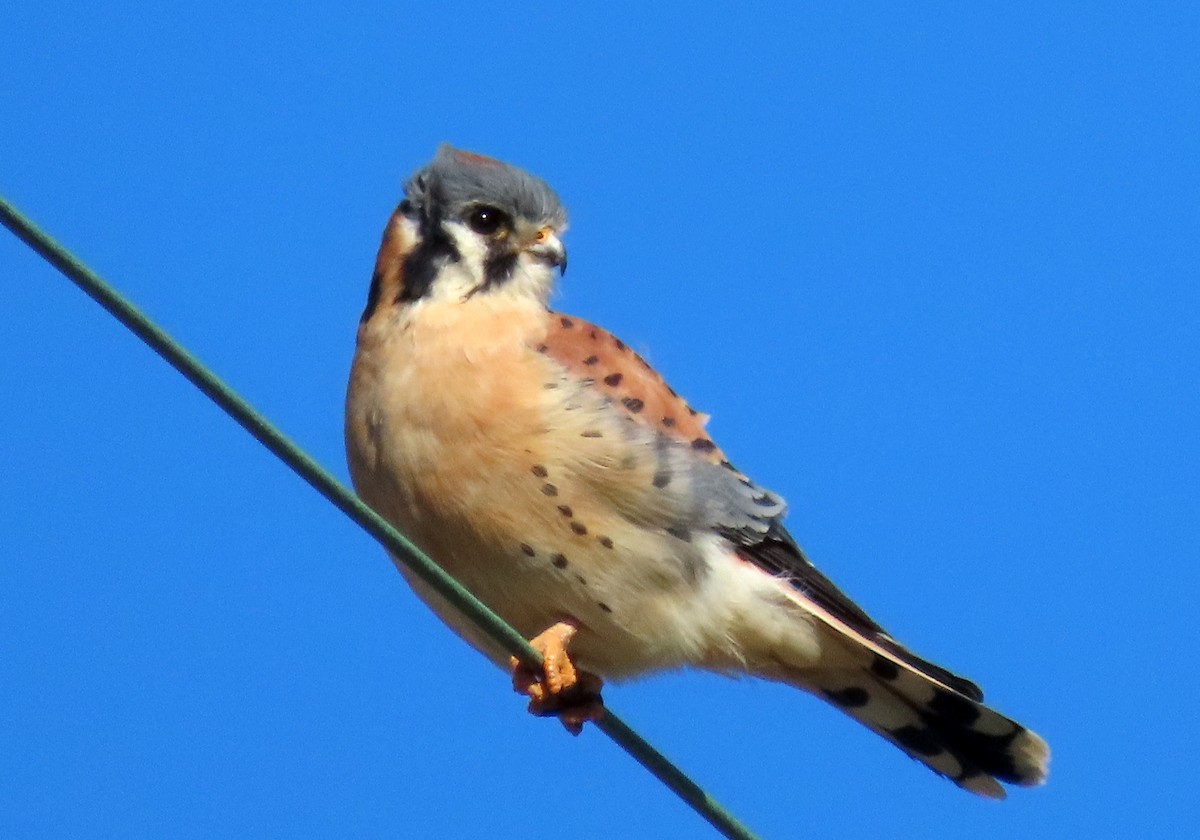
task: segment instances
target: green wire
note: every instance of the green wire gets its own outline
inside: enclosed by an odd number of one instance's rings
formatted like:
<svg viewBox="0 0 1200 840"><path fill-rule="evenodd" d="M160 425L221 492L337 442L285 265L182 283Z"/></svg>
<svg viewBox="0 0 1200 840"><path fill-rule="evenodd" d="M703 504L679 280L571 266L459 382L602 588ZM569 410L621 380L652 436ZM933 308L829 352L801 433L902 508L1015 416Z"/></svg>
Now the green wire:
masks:
<svg viewBox="0 0 1200 840"><path fill-rule="evenodd" d="M0 222L131 331L316 490L375 539L508 652L530 667L541 668L542 658L526 639L473 595L351 491L332 476L196 358L83 263L0 196ZM755 840L755 835L612 711L608 709L595 725L727 838L735 840Z"/></svg>

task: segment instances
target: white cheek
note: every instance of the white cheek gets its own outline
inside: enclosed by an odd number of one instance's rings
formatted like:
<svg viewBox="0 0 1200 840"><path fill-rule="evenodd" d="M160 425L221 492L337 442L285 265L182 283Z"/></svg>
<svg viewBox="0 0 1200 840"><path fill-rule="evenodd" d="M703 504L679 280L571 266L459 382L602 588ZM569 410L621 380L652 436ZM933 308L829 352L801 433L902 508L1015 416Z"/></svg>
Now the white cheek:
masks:
<svg viewBox="0 0 1200 840"><path fill-rule="evenodd" d="M485 241L461 224L448 222L444 228L460 254L460 259L444 266L430 292L432 298L438 300L460 300L479 291L485 281L484 268L488 255ZM519 257L511 277L501 285L488 289L488 294L511 298L535 298L545 303L554 284L553 268L523 252Z"/></svg>
<svg viewBox="0 0 1200 840"><path fill-rule="evenodd" d="M448 263L443 267L430 291L431 298L447 300L463 298L479 287L483 280L483 268L487 253L485 245L479 237L459 223L446 223L443 228L453 242L460 256L458 261Z"/></svg>
<svg viewBox="0 0 1200 840"><path fill-rule="evenodd" d="M519 258L512 276L497 292L501 294L507 294L519 297L534 297L545 303L554 285L554 269L542 261L533 258L524 252Z"/></svg>
<svg viewBox="0 0 1200 840"><path fill-rule="evenodd" d="M421 241L420 229L417 223L411 218L405 215L398 215L399 222L405 242L415 243Z"/></svg>

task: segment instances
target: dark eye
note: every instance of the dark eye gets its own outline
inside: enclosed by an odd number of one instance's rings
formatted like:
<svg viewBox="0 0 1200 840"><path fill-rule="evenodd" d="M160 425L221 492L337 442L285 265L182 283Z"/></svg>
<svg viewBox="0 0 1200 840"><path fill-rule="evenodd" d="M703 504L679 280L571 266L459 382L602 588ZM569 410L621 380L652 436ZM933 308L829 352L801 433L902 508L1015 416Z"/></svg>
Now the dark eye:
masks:
<svg viewBox="0 0 1200 840"><path fill-rule="evenodd" d="M465 220L468 226L476 233L489 236L509 227L509 216L503 211L493 206L480 206L468 211Z"/></svg>

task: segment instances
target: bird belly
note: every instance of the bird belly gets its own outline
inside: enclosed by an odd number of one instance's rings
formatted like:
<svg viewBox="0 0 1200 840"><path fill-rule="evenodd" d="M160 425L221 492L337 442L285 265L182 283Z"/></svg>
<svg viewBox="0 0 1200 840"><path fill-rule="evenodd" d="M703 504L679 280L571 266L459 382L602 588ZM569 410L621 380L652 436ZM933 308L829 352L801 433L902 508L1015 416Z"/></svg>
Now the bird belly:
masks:
<svg viewBox="0 0 1200 840"><path fill-rule="evenodd" d="M571 467L572 449L588 422L586 410L566 411L551 384L559 373L529 343L486 334L484 325L453 333L445 328L422 330L416 325L359 348L351 378L346 427L348 458L354 483L361 496L487 605L528 638L568 616L583 624L572 646L582 665L611 678L701 661L721 626L692 609L694 595L702 585L695 556L702 548L631 521L594 493ZM462 637L500 663L508 658L428 586L404 572L416 592Z"/></svg>

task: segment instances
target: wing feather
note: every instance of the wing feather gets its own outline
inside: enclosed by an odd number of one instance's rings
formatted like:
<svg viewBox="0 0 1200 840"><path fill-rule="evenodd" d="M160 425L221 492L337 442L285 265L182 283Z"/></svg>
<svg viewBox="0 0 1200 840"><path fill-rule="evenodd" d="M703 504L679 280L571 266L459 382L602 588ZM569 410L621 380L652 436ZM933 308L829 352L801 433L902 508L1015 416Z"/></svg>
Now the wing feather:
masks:
<svg viewBox="0 0 1200 840"><path fill-rule="evenodd" d="M653 450L657 469L654 482L663 484L658 504L645 504L645 498L628 497L629 516L643 520L648 510L663 519L656 524L674 534L705 529L728 538L743 559L782 579L836 623L896 659L976 701L983 695L975 684L921 658L897 643L883 628L811 563L782 523L787 506L779 496L758 485L735 468L705 430L708 417L692 408L644 359L613 334L580 319L550 311L544 345L537 348L562 366L569 376L593 388L641 432L626 438L629 445Z"/></svg>

